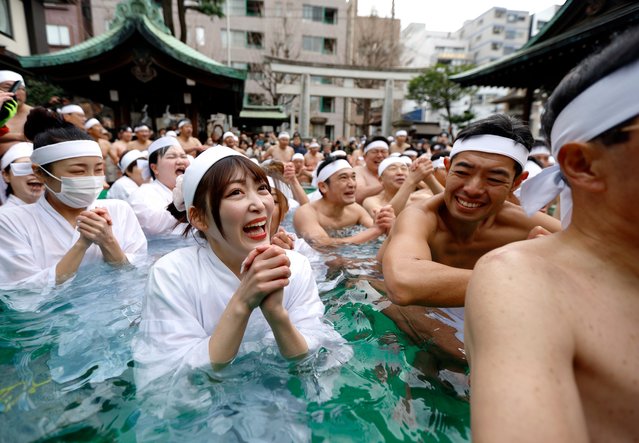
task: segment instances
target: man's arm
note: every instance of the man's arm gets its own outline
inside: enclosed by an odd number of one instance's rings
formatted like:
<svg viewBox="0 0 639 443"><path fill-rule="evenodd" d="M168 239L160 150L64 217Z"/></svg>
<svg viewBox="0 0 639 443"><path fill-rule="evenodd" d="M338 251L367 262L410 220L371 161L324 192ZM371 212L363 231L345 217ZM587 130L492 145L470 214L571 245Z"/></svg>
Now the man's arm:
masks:
<svg viewBox="0 0 639 443"><path fill-rule="evenodd" d="M544 257L530 258L510 245L487 254L478 261L468 288L465 317L465 348L471 367L471 425L473 442L587 442L588 438L585 420L574 376L573 365L575 346L569 315L561 310L561 303L552 297L553 285L546 272L536 271L545 269Z"/></svg>
<svg viewBox="0 0 639 443"><path fill-rule="evenodd" d="M434 262L431 255L428 239L437 227L437 219L435 214L429 213L419 207L406 207L397 218L391 234L386 244L382 258L383 273L388 295L392 302L399 305L420 305L436 307L464 306L464 300L467 284L473 270L455 268Z"/></svg>

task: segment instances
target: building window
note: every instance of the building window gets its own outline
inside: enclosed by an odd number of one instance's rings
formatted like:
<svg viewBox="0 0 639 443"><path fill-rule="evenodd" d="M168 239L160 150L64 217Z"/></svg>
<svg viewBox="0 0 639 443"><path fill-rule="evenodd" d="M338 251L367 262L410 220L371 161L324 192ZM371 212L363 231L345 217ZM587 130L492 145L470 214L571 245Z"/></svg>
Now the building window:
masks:
<svg viewBox="0 0 639 443"><path fill-rule="evenodd" d="M205 44L205 28L199 26L195 28L195 35L196 45L199 46L204 46Z"/></svg>
<svg viewBox="0 0 639 443"><path fill-rule="evenodd" d="M517 50L515 47L511 46L504 46L504 50L503 53L504 55L508 55L516 51Z"/></svg>
<svg viewBox="0 0 639 443"><path fill-rule="evenodd" d="M525 21L526 19L526 17L518 14L510 13L512 14L508 14L507 19L508 22L513 23L519 21Z"/></svg>
<svg viewBox="0 0 639 443"><path fill-rule="evenodd" d="M230 30L230 41L231 47L245 48L262 49L263 47L263 34L258 32L253 32ZM225 30L221 30L221 39L222 47L227 48L229 43L227 34Z"/></svg>
<svg viewBox="0 0 639 443"><path fill-rule="evenodd" d="M504 38L508 40L512 40L517 38L517 31L515 30L506 30Z"/></svg>
<svg viewBox="0 0 639 443"><path fill-rule="evenodd" d="M337 24L337 9L333 8L327 8L319 6L303 5L303 19L306 20L324 23L327 24Z"/></svg>
<svg viewBox="0 0 639 443"><path fill-rule="evenodd" d="M325 138L326 136L329 140L333 140L335 132L334 125L326 125L325 128Z"/></svg>
<svg viewBox="0 0 639 443"><path fill-rule="evenodd" d="M491 46L492 50L500 50L502 47L502 43L500 42L492 42Z"/></svg>
<svg viewBox="0 0 639 443"><path fill-rule="evenodd" d="M251 16L262 17L264 14L264 0L247 0L246 5L246 15Z"/></svg>
<svg viewBox="0 0 639 443"><path fill-rule="evenodd" d="M493 34L499 35L499 34L503 33L504 29L504 27L499 25L495 25L494 27L493 25Z"/></svg>
<svg viewBox="0 0 639 443"><path fill-rule="evenodd" d="M336 53L336 39L325 38L321 37L309 36L303 36L303 44L302 46L304 51L314 52L333 55Z"/></svg>
<svg viewBox="0 0 639 443"><path fill-rule="evenodd" d="M5 35L9 37L13 37L13 32L11 18L11 12L10 7L9 0L0 0L0 33Z"/></svg>
<svg viewBox="0 0 639 443"><path fill-rule="evenodd" d="M503 18L506 13L506 10L504 9L498 8L497 10L496 8L494 12L495 18L500 19L498 18Z"/></svg>
<svg viewBox="0 0 639 443"><path fill-rule="evenodd" d="M250 105L262 105L266 104L266 98L264 94L258 93L250 93L246 95L247 99L247 104Z"/></svg>
<svg viewBox="0 0 639 443"><path fill-rule="evenodd" d="M311 75L310 80L311 84L315 85L332 84L333 84L332 78L328 77L320 76L315 76Z"/></svg>
<svg viewBox="0 0 639 443"><path fill-rule="evenodd" d="M228 5L224 5L224 11L223 9L224 14L227 14L231 16L242 16L246 15L247 9L246 0L226 0L229 2Z"/></svg>
<svg viewBox="0 0 639 443"><path fill-rule="evenodd" d="M48 45L53 46L71 46L69 29L67 26L55 25L46 25L46 29L47 41Z"/></svg>
<svg viewBox="0 0 639 443"><path fill-rule="evenodd" d="M320 112L329 113L331 113L335 111L335 99L332 97L320 97Z"/></svg>

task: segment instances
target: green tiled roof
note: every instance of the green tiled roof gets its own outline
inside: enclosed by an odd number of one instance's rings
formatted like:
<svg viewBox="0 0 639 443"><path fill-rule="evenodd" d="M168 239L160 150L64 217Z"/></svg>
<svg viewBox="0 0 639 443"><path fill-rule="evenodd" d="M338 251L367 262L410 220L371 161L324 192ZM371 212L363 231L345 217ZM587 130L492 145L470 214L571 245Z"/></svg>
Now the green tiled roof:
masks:
<svg viewBox="0 0 639 443"><path fill-rule="evenodd" d="M25 68L36 68L50 66L57 66L79 62L96 57L113 50L128 39L136 30L153 46L178 61L213 74L242 80L246 80L246 72L229 67L209 58L172 36L162 22L157 9L147 0L126 0L119 4L114 22L108 31L72 47L53 53L19 57L21 65Z"/></svg>
<svg viewBox="0 0 639 443"><path fill-rule="evenodd" d="M288 116L277 106L245 106L238 116L242 119L254 119L277 120L287 120Z"/></svg>

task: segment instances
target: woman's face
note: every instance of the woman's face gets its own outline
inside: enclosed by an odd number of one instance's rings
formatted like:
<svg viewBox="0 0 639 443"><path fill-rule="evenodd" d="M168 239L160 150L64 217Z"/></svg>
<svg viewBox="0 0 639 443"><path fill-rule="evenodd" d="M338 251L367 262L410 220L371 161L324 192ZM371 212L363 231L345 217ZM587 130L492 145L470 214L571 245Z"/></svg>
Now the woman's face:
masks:
<svg viewBox="0 0 639 443"><path fill-rule="evenodd" d="M150 165L157 179L168 188L172 190L175 186L177 176L183 174L190 163L182 147L171 146L162 157L158 157L157 164L152 164Z"/></svg>
<svg viewBox="0 0 639 443"><path fill-rule="evenodd" d="M142 175L142 169L137 166L133 166L132 170L129 172L127 171L126 175L131 179L139 186L146 182L145 181Z"/></svg>
<svg viewBox="0 0 639 443"><path fill-rule="evenodd" d="M258 181L248 174L244 177L238 175L224 188L219 210L221 225L224 235L218 230L211 214L207 214L208 225L207 234L215 252L225 263L241 263L250 251L259 245L266 245L270 243L270 228L275 206L273 198L266 182Z"/></svg>
<svg viewBox="0 0 639 443"><path fill-rule="evenodd" d="M15 175L9 167L9 172L3 171L3 177L6 183L10 184L12 189L12 193L18 198L28 204L36 202L40 197L44 191L43 182L33 173L26 175ZM23 157L15 160L12 164L32 165L29 157Z"/></svg>

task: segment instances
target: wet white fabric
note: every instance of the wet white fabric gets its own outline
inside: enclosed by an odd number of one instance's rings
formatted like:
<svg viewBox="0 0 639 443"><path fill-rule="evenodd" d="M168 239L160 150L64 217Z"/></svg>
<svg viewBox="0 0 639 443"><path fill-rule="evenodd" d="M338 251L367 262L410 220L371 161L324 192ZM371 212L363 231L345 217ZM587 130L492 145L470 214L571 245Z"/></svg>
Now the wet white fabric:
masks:
<svg viewBox="0 0 639 443"><path fill-rule="evenodd" d="M3 203L0 207L0 212L12 207L26 205L27 203L22 200L14 195L15 194L10 194L5 203Z"/></svg>
<svg viewBox="0 0 639 443"><path fill-rule="evenodd" d="M389 149L389 145L385 142L381 140L376 140L367 145L364 149L364 155L372 149L378 149L387 150Z"/></svg>
<svg viewBox="0 0 639 443"><path fill-rule="evenodd" d="M456 155L462 152L469 151L474 151L492 154L502 155L512 159L520 165L522 170L525 166L529 153L526 147L512 139L505 137L498 136L490 134L483 134L456 140L450 154L451 159Z"/></svg>
<svg viewBox="0 0 639 443"><path fill-rule="evenodd" d="M139 334L133 342L133 350L136 363L136 384L141 388L158 377L184 366L211 368L208 348L209 340L231 298L239 286L240 281L213 252L207 244L176 250L159 259L149 272ZM297 252L287 251L291 271L290 284L284 288L283 304L292 322L304 337L311 352L317 349L326 337L339 338L337 333L321 321L324 311L310 265L307 259ZM242 355L275 345L272 331L259 308L252 311L238 354Z"/></svg>
<svg viewBox="0 0 639 443"><path fill-rule="evenodd" d="M153 153L158 150L170 146L181 147L180 143L173 137L168 136L164 136L156 140L149 146L147 150L149 159Z"/></svg>
<svg viewBox="0 0 639 443"><path fill-rule="evenodd" d="M0 163L0 170L4 170L7 166L17 159L25 157L30 157L33 152L33 144L29 142L20 142L11 146L5 153L2 157Z"/></svg>
<svg viewBox="0 0 639 443"><path fill-rule="evenodd" d="M138 186L136 182L127 176L122 176L112 184L108 191L107 195L109 199L117 199L127 201L129 197L134 191L138 189Z"/></svg>
<svg viewBox="0 0 639 443"><path fill-rule="evenodd" d="M151 183L145 183L133 191L129 197L128 202L133 209L144 232L148 236L154 236L164 234L171 234L180 235L185 227L185 224L180 224L175 228L177 221L166 208L172 201L172 191L158 180L156 180Z"/></svg>
<svg viewBox="0 0 639 443"><path fill-rule="evenodd" d="M18 206L0 212L0 236L2 243L0 250L0 289L24 289L39 290L55 286L56 266L61 259L77 241L80 237L79 232L65 219L42 197L34 204ZM102 207L107 209L113 221L112 230L119 244L131 264L140 263L146 255L147 242L131 208L124 202L116 200L98 200L89 208ZM99 245L93 244L87 250L80 266L104 260Z"/></svg>
<svg viewBox="0 0 639 443"><path fill-rule="evenodd" d="M378 167L378 176L381 177L381 176L386 169L390 166L394 164L406 164L406 162L400 157L396 156L394 157L388 157L381 162Z"/></svg>
<svg viewBox="0 0 639 443"><path fill-rule="evenodd" d="M95 141L89 140L72 140L53 144L40 147L34 150L31 156L32 162L39 165L45 165L56 161L80 157L96 157L103 158L100 146Z"/></svg>
<svg viewBox="0 0 639 443"><path fill-rule="evenodd" d="M246 158L244 155L230 148L223 146L219 146L212 149L208 149L195 158L185 172L183 182L183 194L187 217L189 216L189 210L193 203L195 192L200 181L204 175L215 163L224 158L231 156L240 156Z"/></svg>
<svg viewBox="0 0 639 443"><path fill-rule="evenodd" d="M552 156L558 158L559 152L567 142L587 142L607 130L639 114L639 89L636 82L639 77L639 61L635 61L605 77L588 88L569 103L558 115L551 130L551 140ZM559 195L562 227L566 228L570 223L572 211L572 195L569 187L563 179L559 165L553 165L532 179L526 180L522 186L522 208L530 215L543 207Z"/></svg>
<svg viewBox="0 0 639 443"><path fill-rule="evenodd" d="M71 104L63 107L58 110L58 112L62 114L77 113L83 115L85 115L84 110L78 105Z"/></svg>
<svg viewBox="0 0 639 443"><path fill-rule="evenodd" d="M319 173L317 177L317 183L324 182L334 174L344 169L352 169L352 167L348 161L343 159L339 159L329 164L322 169Z"/></svg>

